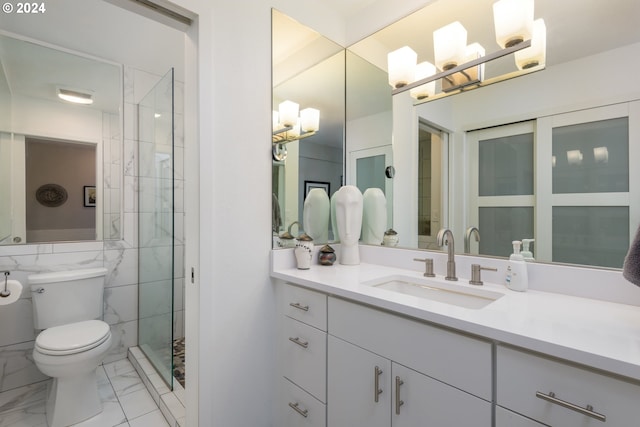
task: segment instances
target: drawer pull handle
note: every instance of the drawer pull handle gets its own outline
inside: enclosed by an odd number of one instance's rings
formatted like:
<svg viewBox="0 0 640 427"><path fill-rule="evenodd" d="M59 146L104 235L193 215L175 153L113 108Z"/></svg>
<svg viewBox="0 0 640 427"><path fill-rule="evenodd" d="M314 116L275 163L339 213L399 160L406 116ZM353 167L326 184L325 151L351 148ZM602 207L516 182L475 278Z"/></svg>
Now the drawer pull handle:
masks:
<svg viewBox="0 0 640 427"><path fill-rule="evenodd" d="M299 337L289 337L289 340L294 343L306 349L306 347L307 349L309 344L308 341L301 341Z"/></svg>
<svg viewBox="0 0 640 427"><path fill-rule="evenodd" d="M395 411L396 415L400 415L400 408L404 403L404 401L400 399L400 386L404 384L404 383L400 378L399 376L396 376L395 381L396 390L395 391Z"/></svg>
<svg viewBox="0 0 640 427"><path fill-rule="evenodd" d="M290 306L303 311L309 311L309 307L308 305L304 306L299 303L295 302L297 303L291 303L289 304Z"/></svg>
<svg viewBox="0 0 640 427"><path fill-rule="evenodd" d="M379 402L379 396L383 391L383 390L379 388L379 379L380 375L384 372L377 366L375 366L374 371L374 402L377 403Z"/></svg>
<svg viewBox="0 0 640 427"><path fill-rule="evenodd" d="M578 406L566 401L556 398L554 392L550 392L548 395L538 391L536 393L536 397L549 402L574 411L595 419L599 421L606 422L606 416L602 414L593 411L593 407L589 405L585 408Z"/></svg>
<svg viewBox="0 0 640 427"><path fill-rule="evenodd" d="M299 403L296 402L296 403L289 402L288 405L297 412L297 413L306 418L308 417L308 411L309 410L305 409L304 410L299 407Z"/></svg>

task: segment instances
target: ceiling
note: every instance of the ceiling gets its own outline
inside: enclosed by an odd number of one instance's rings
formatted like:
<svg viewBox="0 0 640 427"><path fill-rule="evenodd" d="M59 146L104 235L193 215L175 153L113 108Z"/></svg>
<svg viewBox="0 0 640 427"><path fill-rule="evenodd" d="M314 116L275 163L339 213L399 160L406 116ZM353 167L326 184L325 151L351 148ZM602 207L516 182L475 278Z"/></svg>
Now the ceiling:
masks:
<svg viewBox="0 0 640 427"><path fill-rule="evenodd" d="M5 76L7 85L12 96L19 96L34 99L70 104L57 98L57 89L62 88L74 90L92 95L94 101L92 105L77 106L81 108L89 108L116 114L120 111L122 100L121 76L122 72L119 66L111 63L84 56L73 54L11 37L0 35L0 65Z"/></svg>

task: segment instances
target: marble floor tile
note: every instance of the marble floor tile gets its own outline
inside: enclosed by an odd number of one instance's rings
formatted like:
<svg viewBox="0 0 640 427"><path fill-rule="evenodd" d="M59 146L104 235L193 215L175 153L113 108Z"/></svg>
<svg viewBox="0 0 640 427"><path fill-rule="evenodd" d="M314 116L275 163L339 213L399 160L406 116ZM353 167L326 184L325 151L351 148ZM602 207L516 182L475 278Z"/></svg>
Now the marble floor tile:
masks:
<svg viewBox="0 0 640 427"><path fill-rule="evenodd" d="M129 427L169 427L169 425L166 421L162 414L159 410L157 410L152 412L135 419L129 421Z"/></svg>
<svg viewBox="0 0 640 427"><path fill-rule="evenodd" d="M124 395L119 398L121 406L125 413L127 419L130 420L141 416L158 409L158 407L146 388Z"/></svg>
<svg viewBox="0 0 640 427"><path fill-rule="evenodd" d="M97 370L98 391L103 404L103 411L94 417L75 425L74 427L157 427L168 426L161 412L132 365L128 360L124 359L101 365ZM0 393L0 427L46 427L45 407L47 391L52 381L48 380Z"/></svg>

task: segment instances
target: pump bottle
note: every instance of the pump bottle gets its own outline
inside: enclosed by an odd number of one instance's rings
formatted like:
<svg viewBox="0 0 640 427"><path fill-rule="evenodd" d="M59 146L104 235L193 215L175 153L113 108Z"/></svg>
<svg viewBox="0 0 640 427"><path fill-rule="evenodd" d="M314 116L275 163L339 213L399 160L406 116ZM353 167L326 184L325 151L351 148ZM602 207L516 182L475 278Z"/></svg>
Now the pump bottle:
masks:
<svg viewBox="0 0 640 427"><path fill-rule="evenodd" d="M530 249L530 244L534 242L536 240L532 239L522 239L522 251L521 253L523 257L524 261L533 261L535 260L533 256L533 254Z"/></svg>
<svg viewBox="0 0 640 427"><path fill-rule="evenodd" d="M513 253L510 255L505 280L506 286L511 290L523 292L527 290L528 286L527 266L521 253L520 250L521 241L512 241L513 249Z"/></svg>

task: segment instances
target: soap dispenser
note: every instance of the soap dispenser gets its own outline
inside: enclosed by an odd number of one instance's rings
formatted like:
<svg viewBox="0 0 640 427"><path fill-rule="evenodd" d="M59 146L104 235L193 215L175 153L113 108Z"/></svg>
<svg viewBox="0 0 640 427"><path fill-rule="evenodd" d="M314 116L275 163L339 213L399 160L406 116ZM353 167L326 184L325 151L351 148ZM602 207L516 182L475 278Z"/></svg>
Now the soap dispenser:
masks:
<svg viewBox="0 0 640 427"><path fill-rule="evenodd" d="M505 279L506 285L511 290L523 292L527 290L528 286L527 266L522 254L520 252L520 246L522 242L517 240L512 242L513 248L513 253L510 255Z"/></svg>
<svg viewBox="0 0 640 427"><path fill-rule="evenodd" d="M530 249L530 244L534 242L536 240L532 239L522 239L522 251L521 253L523 257L524 261L535 261L533 254Z"/></svg>

